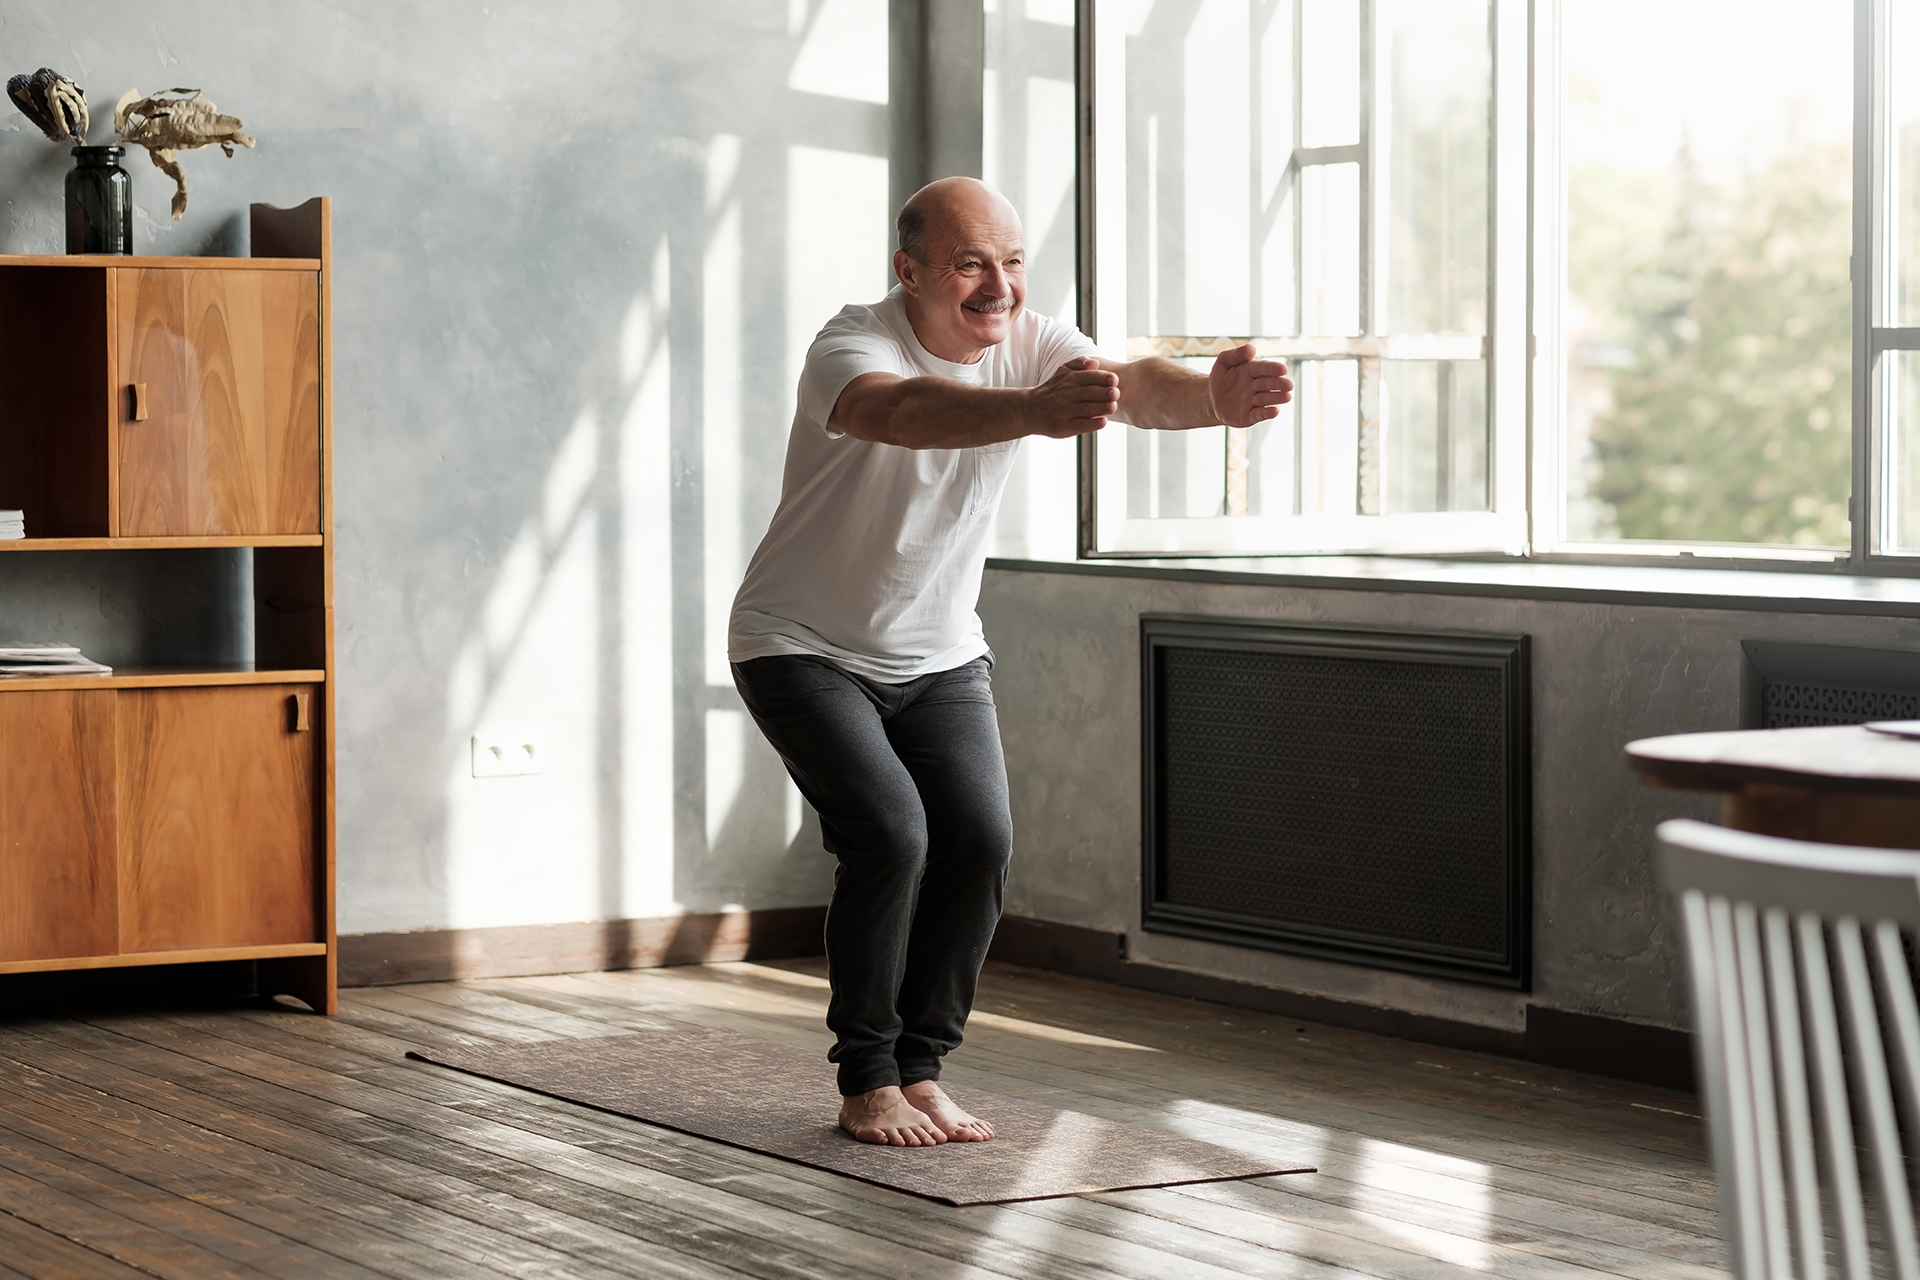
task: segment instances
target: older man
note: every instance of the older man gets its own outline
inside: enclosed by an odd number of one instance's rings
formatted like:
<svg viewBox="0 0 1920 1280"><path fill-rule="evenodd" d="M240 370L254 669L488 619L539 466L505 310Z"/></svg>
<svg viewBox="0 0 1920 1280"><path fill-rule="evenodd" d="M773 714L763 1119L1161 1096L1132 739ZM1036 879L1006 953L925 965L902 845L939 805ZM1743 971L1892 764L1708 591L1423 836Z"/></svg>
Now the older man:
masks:
<svg viewBox="0 0 1920 1280"><path fill-rule="evenodd" d="M1009 203L985 183L955 177L924 187L899 211L895 288L877 304L847 306L815 338L801 374L779 505L736 598L729 631L729 659L743 700L820 819L826 847L838 860L826 930L841 1126L856 1139L905 1147L991 1139L992 1125L961 1110L938 1085L942 1057L959 1044L998 915L1013 841L1006 778L989 678L992 657L975 610L994 512L1021 437L1076 437L1116 420L1155 430L1250 424L1274 416L1292 393L1284 364L1255 360L1250 346L1225 353L1207 375L1158 359L1110 363L1074 328L1025 310L1025 249L1020 221Z"/></svg>

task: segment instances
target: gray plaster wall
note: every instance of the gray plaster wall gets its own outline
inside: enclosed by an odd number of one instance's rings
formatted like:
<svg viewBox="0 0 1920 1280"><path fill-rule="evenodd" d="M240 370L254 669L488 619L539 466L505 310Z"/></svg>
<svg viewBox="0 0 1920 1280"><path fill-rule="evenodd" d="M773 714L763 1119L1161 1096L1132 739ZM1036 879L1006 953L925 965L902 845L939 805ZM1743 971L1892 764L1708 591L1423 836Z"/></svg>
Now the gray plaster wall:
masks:
<svg viewBox="0 0 1920 1280"><path fill-rule="evenodd" d="M1689 1022L1674 914L1652 875L1649 841L1654 824L1671 816L1712 817L1707 797L1642 788L1621 760L1625 742L1658 734L1739 727L1742 640L1759 639L1912 650L1920 646L1920 621L1359 590L1218 584L989 569L980 609L999 662L993 675L1013 794L1016 852L1006 900L1010 913L1128 933L1130 957L1268 985L1519 1030L1527 1002L1675 1025ZM1516 993L1141 932L1139 617L1145 612L1525 635L1531 636L1535 903L1533 990Z"/></svg>
<svg viewBox="0 0 1920 1280"><path fill-rule="evenodd" d="M814 827L731 690L720 633L735 584L776 500L799 351L843 303L877 297L888 284L888 0L738 0L725 4L507 0L271 4L256 0L100 0L80 8L0 0L0 75L50 65L86 87L101 142L120 92L195 85L259 139L254 151L186 154L192 201L184 221L167 218L171 184L138 153L128 159L138 203L136 253L245 255L245 206L333 197L337 545L339 924L343 932L534 923L822 902L829 869ZM0 564L0 637L80 640L111 660L231 660L249 647L242 562L34 554ZM61 183L71 161L8 106L0 107L0 252L62 252ZM536 778L472 778L471 735L540 733L551 764Z"/></svg>

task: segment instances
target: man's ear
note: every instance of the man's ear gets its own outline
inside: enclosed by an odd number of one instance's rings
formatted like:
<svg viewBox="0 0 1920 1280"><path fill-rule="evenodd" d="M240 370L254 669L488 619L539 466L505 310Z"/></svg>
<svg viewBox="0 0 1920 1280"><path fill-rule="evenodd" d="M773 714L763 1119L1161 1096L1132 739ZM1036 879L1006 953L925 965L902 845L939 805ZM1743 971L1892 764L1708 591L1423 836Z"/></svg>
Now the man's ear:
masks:
<svg viewBox="0 0 1920 1280"><path fill-rule="evenodd" d="M893 256L893 266L896 276L909 295L918 297L920 292L920 283L917 278L918 265L905 250L897 250Z"/></svg>

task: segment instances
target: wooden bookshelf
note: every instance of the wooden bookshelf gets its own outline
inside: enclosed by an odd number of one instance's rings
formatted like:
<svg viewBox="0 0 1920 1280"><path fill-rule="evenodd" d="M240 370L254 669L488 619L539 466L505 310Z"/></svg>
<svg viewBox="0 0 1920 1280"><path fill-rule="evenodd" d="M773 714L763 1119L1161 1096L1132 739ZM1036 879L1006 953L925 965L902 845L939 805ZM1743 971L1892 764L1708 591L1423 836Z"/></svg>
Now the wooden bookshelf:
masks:
<svg viewBox="0 0 1920 1280"><path fill-rule="evenodd" d="M119 667L108 675L35 676L0 677L0 695L35 691L134 688L172 688L275 684L323 684L327 678L324 669L278 669L209 667Z"/></svg>
<svg viewBox="0 0 1920 1280"><path fill-rule="evenodd" d="M322 546L325 538L317 534L123 537L33 537L0 541L0 552L46 551L197 549L212 548Z"/></svg>
<svg viewBox="0 0 1920 1280"><path fill-rule="evenodd" d="M117 968L160 964L199 963L239 960L258 960L324 956L329 948L322 943L295 943L257 946L224 947L154 952L138 952L103 955L74 956L35 960L0 961L0 974L7 974L79 969Z"/></svg>
<svg viewBox="0 0 1920 1280"><path fill-rule="evenodd" d="M121 668L106 676L0 678L0 974L241 960L255 962L262 994L292 994L323 1013L335 1008L330 206L320 197L295 208L251 207L251 259L0 255L0 507L26 511L27 538L0 543L0 553L251 548L254 655L251 664Z"/></svg>
<svg viewBox="0 0 1920 1280"><path fill-rule="evenodd" d="M72 255L0 255L0 265L68 268L74 269L123 268L150 268L207 270L319 272L324 266L320 257L249 258L76 254ZM295 212L290 210L277 210L282 213Z"/></svg>

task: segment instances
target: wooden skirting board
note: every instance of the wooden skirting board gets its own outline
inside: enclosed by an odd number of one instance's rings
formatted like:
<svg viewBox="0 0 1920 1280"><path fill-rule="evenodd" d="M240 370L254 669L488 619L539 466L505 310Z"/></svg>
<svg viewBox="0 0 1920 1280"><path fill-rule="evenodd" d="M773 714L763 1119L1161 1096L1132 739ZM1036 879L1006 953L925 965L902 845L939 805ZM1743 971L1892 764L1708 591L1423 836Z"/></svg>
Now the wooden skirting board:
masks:
<svg viewBox="0 0 1920 1280"><path fill-rule="evenodd" d="M459 979L644 968L705 962L793 958L823 954L824 906L545 925L354 934L340 936L339 985L356 987Z"/></svg>
<svg viewBox="0 0 1920 1280"><path fill-rule="evenodd" d="M1686 1030L1529 1004L1525 1031L1506 1031L1444 1018L1318 996L1123 958L1124 934L1010 915L1001 921L989 954L995 960L1098 981L1446 1047L1520 1059L1690 1092L1694 1089L1691 1034ZM457 979L645 968L716 961L795 958L821 955L825 907L807 907L568 924L342 935L339 939L339 985L368 986Z"/></svg>
<svg viewBox="0 0 1920 1280"><path fill-rule="evenodd" d="M1515 1058L1684 1091L1695 1090L1691 1032L1620 1018L1528 1005L1525 1032L1509 1031L1428 1015L1297 992L1165 966L1125 960L1123 934L1010 915L1001 920L989 957L1010 963L1157 992L1453 1048Z"/></svg>

